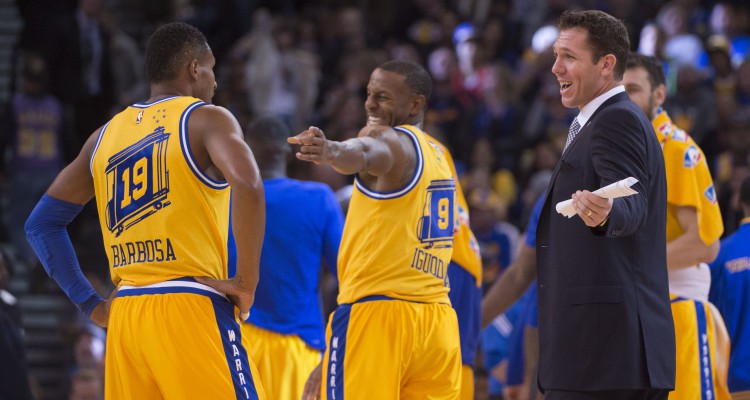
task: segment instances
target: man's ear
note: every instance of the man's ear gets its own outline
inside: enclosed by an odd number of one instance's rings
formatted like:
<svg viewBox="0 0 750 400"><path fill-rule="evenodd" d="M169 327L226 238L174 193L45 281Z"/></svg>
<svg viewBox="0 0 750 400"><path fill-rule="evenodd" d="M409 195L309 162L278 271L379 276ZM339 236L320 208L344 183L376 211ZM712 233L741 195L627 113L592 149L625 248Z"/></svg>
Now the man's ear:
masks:
<svg viewBox="0 0 750 400"><path fill-rule="evenodd" d="M198 72L199 64L197 59L193 59L188 65L189 74L192 78L193 80L197 80L198 78Z"/></svg>
<svg viewBox="0 0 750 400"><path fill-rule="evenodd" d="M614 69L618 60L616 58L612 53L604 55L600 59L600 63L602 63L603 70L602 71L603 74L614 74Z"/></svg>
<svg viewBox="0 0 750 400"><path fill-rule="evenodd" d="M427 101L425 96L423 95L416 95L412 97L411 104L411 115L416 115L418 114L426 108L426 105Z"/></svg>
<svg viewBox="0 0 750 400"><path fill-rule="evenodd" d="M665 101L667 96L667 92L666 87L664 84L660 84L654 89L653 94L654 104L657 108L663 105Z"/></svg>

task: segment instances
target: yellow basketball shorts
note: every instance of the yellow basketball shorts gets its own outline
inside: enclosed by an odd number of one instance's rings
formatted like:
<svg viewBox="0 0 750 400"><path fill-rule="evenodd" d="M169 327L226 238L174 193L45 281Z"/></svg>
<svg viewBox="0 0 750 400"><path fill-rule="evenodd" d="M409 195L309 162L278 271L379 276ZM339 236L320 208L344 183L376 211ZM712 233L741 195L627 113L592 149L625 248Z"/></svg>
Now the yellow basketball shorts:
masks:
<svg viewBox="0 0 750 400"><path fill-rule="evenodd" d="M475 396L474 372L472 366L463 364L461 369L462 373L461 380L461 387L459 399L464 400L474 400Z"/></svg>
<svg viewBox="0 0 750 400"><path fill-rule="evenodd" d="M675 390L669 393L669 400L707 399L716 400L729 400L729 395L726 382L726 371L717 370L717 359L719 350L717 343L716 324L723 324L722 320L716 322L709 308L709 304L672 295L671 306L675 328L676 346L676 371Z"/></svg>
<svg viewBox="0 0 750 400"><path fill-rule="evenodd" d="M267 397L271 399L292 399L297 400L301 399L306 381L312 371L320 362L323 354L320 350L309 347L299 336L282 334L261 328L250 323L243 323L242 327L243 337L247 337L250 343L249 354L251 359L258 369L259 377Z"/></svg>
<svg viewBox="0 0 750 400"><path fill-rule="evenodd" d="M322 400L397 399L407 400L414 399L458 399L461 386L461 353L457 319L455 312L449 304L431 304L397 300L382 296L370 296L355 303L340 305L330 318L326 334L327 346L323 362L321 396Z"/></svg>
<svg viewBox="0 0 750 400"><path fill-rule="evenodd" d="M257 370L247 355L248 340L241 332L235 307L220 293L189 278L183 278L140 287L120 286L110 312L105 365L105 398L109 400L139 399L266 399L259 381Z"/></svg>

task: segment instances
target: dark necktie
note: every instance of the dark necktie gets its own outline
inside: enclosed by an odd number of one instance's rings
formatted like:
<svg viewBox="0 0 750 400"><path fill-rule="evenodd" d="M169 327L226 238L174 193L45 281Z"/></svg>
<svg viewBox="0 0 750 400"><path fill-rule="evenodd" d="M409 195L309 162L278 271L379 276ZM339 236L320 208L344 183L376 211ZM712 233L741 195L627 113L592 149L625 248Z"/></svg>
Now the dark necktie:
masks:
<svg viewBox="0 0 750 400"><path fill-rule="evenodd" d="M566 142L563 152L564 153L567 148L572 142L580 130L581 128L580 124L578 122L577 118L575 118L569 129L569 131Z"/></svg>

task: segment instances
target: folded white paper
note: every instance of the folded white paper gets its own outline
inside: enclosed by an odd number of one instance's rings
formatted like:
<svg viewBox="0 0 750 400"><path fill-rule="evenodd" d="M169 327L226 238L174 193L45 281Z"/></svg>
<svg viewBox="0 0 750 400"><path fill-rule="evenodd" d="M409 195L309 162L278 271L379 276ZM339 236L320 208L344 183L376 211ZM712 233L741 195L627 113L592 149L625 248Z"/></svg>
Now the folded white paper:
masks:
<svg viewBox="0 0 750 400"><path fill-rule="evenodd" d="M628 177L592 192L597 195L604 198L615 198L633 195L639 193L630 187L639 181L633 177ZM572 204L572 198L561 202L556 205L556 211L564 216L569 218L577 214Z"/></svg>

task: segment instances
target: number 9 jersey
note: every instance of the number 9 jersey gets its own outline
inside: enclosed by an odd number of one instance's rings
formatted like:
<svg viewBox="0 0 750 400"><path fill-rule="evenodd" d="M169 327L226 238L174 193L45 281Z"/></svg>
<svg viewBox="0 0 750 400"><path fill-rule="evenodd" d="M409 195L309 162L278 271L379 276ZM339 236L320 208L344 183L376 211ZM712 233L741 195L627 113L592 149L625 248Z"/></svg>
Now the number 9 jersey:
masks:
<svg viewBox="0 0 750 400"><path fill-rule="evenodd" d="M205 174L193 159L188 141L187 128L188 115L197 107L210 105L192 97L170 97L151 103L137 103L118 114L101 129L91 160L91 166L99 217L113 282L117 285L142 286L182 277L205 276L225 280L234 273L227 270L227 246L230 191L227 182L215 180Z"/></svg>
<svg viewBox="0 0 750 400"><path fill-rule="evenodd" d="M457 228L456 187L448 160L442 148L431 143L419 129L408 124L393 128L398 132L408 135L416 148L417 162L414 174L409 183L399 190L387 193L378 192L367 188L356 178L339 252L338 275L340 285L339 304L352 303L367 296L381 295L396 299L426 303L450 303L447 293L449 289L447 271L453 250L453 236Z"/></svg>

